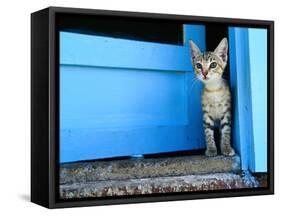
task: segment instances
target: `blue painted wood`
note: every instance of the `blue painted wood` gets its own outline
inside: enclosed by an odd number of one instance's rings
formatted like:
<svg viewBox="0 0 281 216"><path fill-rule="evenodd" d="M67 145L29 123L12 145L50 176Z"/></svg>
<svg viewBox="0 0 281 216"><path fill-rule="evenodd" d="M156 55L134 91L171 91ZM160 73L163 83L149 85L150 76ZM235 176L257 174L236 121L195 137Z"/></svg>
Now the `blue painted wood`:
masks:
<svg viewBox="0 0 281 216"><path fill-rule="evenodd" d="M201 94L203 85L195 76L193 69L191 67L191 71L188 71L187 76L187 91L188 103L187 107L189 123L188 126L188 131L187 138L189 139L189 143L198 147L196 148L205 148L206 145L205 142L203 126L202 122L203 122L202 116L203 116L202 112L201 101ZM194 41L202 51L206 51L205 34L205 26L201 25L193 25L187 24L189 25L184 25L184 36L185 42L184 46L188 47L188 61L190 62L191 58L189 49L189 45L188 43L190 39Z"/></svg>
<svg viewBox="0 0 281 216"><path fill-rule="evenodd" d="M188 144L186 136L188 132L186 129L187 125L187 108L186 73L182 72L165 72L141 70L112 69L91 67L67 66L60 66L60 73L61 81L60 90L61 99L60 104L61 111L60 118L61 126L60 158L62 162L91 159L152 153L184 150L196 148L195 144Z"/></svg>
<svg viewBox="0 0 281 216"><path fill-rule="evenodd" d="M242 170L250 170L253 172L267 172L267 131L266 120L267 114L267 78L267 46L266 29L261 29L230 27L229 30L230 56L231 87L233 95L234 116L233 135L233 142L241 157Z"/></svg>
<svg viewBox="0 0 281 216"><path fill-rule="evenodd" d="M253 143L252 120L251 88L250 81L249 49L248 38L248 28L230 27L229 30L229 44L231 80L231 88L233 95L234 116L233 119L233 141L235 148L239 153L241 158L241 165L243 170L248 170L249 166L249 160L253 153L250 149Z"/></svg>
<svg viewBox="0 0 281 216"><path fill-rule="evenodd" d="M185 71L190 70L191 64L187 62L189 50L187 46L181 46L138 41L106 37L64 32L60 32L60 64L86 66L90 66L112 68L122 68L141 69L171 71Z"/></svg>
<svg viewBox="0 0 281 216"><path fill-rule="evenodd" d="M237 57L236 50L236 45L237 41L236 39L237 29L233 27L229 27L229 58L230 80L230 85L232 97L232 113L235 115L232 115L232 142L236 152L240 153L241 162L242 166L241 164L242 169L246 169L248 168L244 158L248 156L244 155L244 157L242 161L242 156L241 154L243 150L241 145L240 134L239 120L238 113L238 83L237 64L236 55Z"/></svg>
<svg viewBox="0 0 281 216"><path fill-rule="evenodd" d="M186 139L187 129L186 125L167 126L150 126L126 128L105 128L101 129L93 128L87 128L81 129L77 128L71 129L65 129L61 130L61 143L67 142L67 144L63 144L63 151L60 152L60 161L64 162L84 160L116 157L121 156L131 156L176 151L192 149L192 146L187 145Z"/></svg>
<svg viewBox="0 0 281 216"><path fill-rule="evenodd" d="M182 72L175 73L173 72L167 72L120 69L113 69L90 67L68 66L60 66L60 73L61 82L60 89L61 129L74 128L109 128L132 127L157 126L168 125L183 125L187 124L187 108L186 73Z"/></svg>
<svg viewBox="0 0 281 216"><path fill-rule="evenodd" d="M201 51L205 51L206 47L205 27L205 25L199 25L189 24L185 24L184 27L184 43L188 48L188 58L191 58L190 53L189 47L188 46L189 40L193 40L200 49Z"/></svg>
<svg viewBox="0 0 281 216"><path fill-rule="evenodd" d="M250 68L250 72L252 100L253 141L253 145L250 149L254 152L254 156L250 160L250 170L254 172L267 172L267 29L261 29L249 28L249 36Z"/></svg>
<svg viewBox="0 0 281 216"><path fill-rule="evenodd" d="M120 156L136 155L202 148L202 136L198 135L202 125L200 117L194 114L190 117L192 109L187 106L198 106L200 86L194 87L194 94L188 95L192 75L189 54L189 49L187 45L179 46L100 37L70 33L61 33L60 82L60 162L66 162ZM194 41L198 37L200 46L204 47L205 42L200 35L204 33L203 29L196 26L190 26L189 30L193 33Z"/></svg>

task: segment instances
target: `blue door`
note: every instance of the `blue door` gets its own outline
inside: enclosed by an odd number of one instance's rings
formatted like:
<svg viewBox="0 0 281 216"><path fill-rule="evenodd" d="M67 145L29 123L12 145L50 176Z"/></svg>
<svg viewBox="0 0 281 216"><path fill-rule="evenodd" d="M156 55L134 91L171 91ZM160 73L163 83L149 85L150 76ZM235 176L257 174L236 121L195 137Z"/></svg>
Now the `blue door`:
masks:
<svg viewBox="0 0 281 216"><path fill-rule="evenodd" d="M195 81L189 55L188 39L193 39L203 51L205 47L205 32L203 26L193 25L184 25L184 32L185 42L182 46L130 40L65 32L60 32L60 162L69 162L74 161L160 153L204 148L204 141L200 100L201 83Z"/></svg>
<svg viewBox="0 0 281 216"><path fill-rule="evenodd" d="M233 96L234 113L233 138L233 142L237 151L240 155L242 168L244 170L250 170L253 172L267 172L267 30L265 29L246 28L236 27L229 27L230 59L230 63L231 85Z"/></svg>

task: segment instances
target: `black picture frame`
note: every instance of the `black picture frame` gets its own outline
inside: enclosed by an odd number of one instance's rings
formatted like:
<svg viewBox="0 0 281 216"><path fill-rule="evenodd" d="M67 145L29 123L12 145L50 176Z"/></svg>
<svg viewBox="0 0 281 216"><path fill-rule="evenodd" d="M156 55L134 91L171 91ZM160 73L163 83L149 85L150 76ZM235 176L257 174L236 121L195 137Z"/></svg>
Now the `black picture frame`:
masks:
<svg viewBox="0 0 281 216"><path fill-rule="evenodd" d="M31 201L48 208L59 208L70 207L119 204L183 200L214 198L260 195L274 194L274 22L272 21L206 17L194 16L128 12L86 9L54 7L50 7L45 9L32 13L31 18ZM162 21L174 21L200 23L221 23L229 25L260 27L268 29L268 133L268 188L257 188L233 190L191 192L187 193L155 194L139 196L125 196L69 200L60 200L57 195L58 181L58 165L57 161L58 157L58 120L59 116L57 111L59 102L58 91L58 43L57 26L56 19L59 14L65 14L72 15L76 14L112 17L156 19Z"/></svg>

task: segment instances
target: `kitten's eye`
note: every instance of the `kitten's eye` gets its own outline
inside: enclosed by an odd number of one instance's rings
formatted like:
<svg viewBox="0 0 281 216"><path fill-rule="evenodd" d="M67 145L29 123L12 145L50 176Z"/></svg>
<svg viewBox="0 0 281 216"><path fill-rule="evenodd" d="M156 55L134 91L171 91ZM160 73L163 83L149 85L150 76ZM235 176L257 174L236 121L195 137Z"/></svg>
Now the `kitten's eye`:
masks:
<svg viewBox="0 0 281 216"><path fill-rule="evenodd" d="M212 62L209 67L212 68L216 68L217 67L217 63L216 62Z"/></svg>
<svg viewBox="0 0 281 216"><path fill-rule="evenodd" d="M202 65L199 63L197 63L196 66L196 68L201 69L202 69Z"/></svg>

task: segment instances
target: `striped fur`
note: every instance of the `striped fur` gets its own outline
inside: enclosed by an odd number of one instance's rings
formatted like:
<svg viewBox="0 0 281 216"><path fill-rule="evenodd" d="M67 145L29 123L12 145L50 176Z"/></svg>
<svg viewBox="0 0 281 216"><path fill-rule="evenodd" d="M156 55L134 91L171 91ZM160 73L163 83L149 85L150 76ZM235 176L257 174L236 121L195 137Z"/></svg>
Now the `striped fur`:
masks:
<svg viewBox="0 0 281 216"><path fill-rule="evenodd" d="M228 45L227 40L225 37L217 47L214 52L204 52L203 54L193 41L190 41L191 54L193 67L197 78L204 83L204 87L201 98L203 114L203 121L205 136L206 145L207 147L205 152L206 156L217 156L217 149L214 137L214 128L218 126L221 134L220 147L222 154L229 156L236 155L231 145L231 95L230 90L226 81L222 79L222 76L227 63L227 57Z"/></svg>

